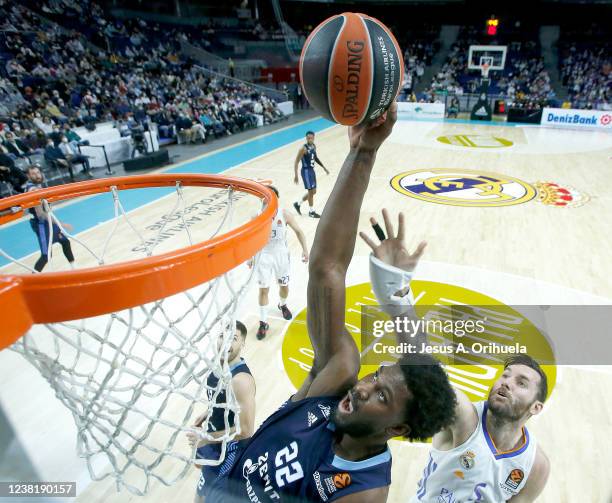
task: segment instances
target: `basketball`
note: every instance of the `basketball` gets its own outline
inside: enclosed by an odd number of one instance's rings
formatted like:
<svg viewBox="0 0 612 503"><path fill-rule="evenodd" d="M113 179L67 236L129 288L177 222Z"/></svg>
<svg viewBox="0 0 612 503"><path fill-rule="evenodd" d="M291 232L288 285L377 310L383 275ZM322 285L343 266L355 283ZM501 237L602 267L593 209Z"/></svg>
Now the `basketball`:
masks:
<svg viewBox="0 0 612 503"><path fill-rule="evenodd" d="M350 126L377 118L386 110L397 95L403 79L404 64L402 54L395 38L389 29L377 19L361 14L348 12L330 17L315 28L307 39L302 50L300 61L300 77L304 93L312 106L326 118L340 124Z"/></svg>

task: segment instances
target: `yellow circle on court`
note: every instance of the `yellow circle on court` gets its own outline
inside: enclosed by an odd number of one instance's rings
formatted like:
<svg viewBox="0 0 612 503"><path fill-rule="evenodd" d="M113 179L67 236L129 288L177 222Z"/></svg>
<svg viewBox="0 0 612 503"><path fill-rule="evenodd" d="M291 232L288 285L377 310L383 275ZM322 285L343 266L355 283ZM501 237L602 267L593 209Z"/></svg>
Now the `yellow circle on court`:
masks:
<svg viewBox="0 0 612 503"><path fill-rule="evenodd" d="M513 177L482 171L468 170L459 168L455 169L438 168L407 171L396 175L391 181L391 186L397 191L410 197L425 201L439 204L468 207L498 207L522 204L534 198L537 193L535 188L528 183Z"/></svg>
<svg viewBox="0 0 612 503"><path fill-rule="evenodd" d="M511 307L484 294L454 285L429 281L413 280L410 287L417 302L415 306L418 316L422 318L441 306L474 306L487 317L486 331L477 335L485 343L502 344L511 346L517 344L527 346L529 355L538 361L555 362L554 355L547 339L530 320ZM448 363L448 359L441 355L434 355L443 363L452 384L466 393L472 401L486 400L491 387L503 371L503 361L511 354L492 355L491 363L464 364ZM285 334L282 346L282 359L285 371L294 387L299 388L311 369L314 357L306 326L306 309L303 309L292 321ZM346 288L346 325L361 353L362 365L359 378L374 371L380 364L390 362L391 355L381 356L366 352L362 344L361 330L362 324L362 306L376 305L369 283L362 283ZM556 384L556 365L541 365L548 379L548 397ZM439 334L429 332L428 339L434 344ZM365 359L369 364L363 364Z"/></svg>
<svg viewBox="0 0 612 503"><path fill-rule="evenodd" d="M496 136L472 134L461 134L459 135L446 135L437 137L437 141L441 143L450 145L471 148L503 148L512 146L514 143L510 140Z"/></svg>

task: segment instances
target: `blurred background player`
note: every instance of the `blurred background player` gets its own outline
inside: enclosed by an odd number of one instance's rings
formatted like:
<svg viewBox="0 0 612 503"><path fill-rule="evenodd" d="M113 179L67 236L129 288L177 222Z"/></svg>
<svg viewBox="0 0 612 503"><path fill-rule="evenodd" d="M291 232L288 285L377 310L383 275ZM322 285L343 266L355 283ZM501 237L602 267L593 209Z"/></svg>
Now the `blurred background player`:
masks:
<svg viewBox="0 0 612 503"><path fill-rule="evenodd" d="M74 257L69 239L63 234L59 226L54 222L50 223L48 214L41 206L28 209L32 216L30 220L30 225L38 240L41 255L33 267L37 272L41 272L48 262L49 242L51 239L51 244L58 243L61 245L63 252L71 267L74 268ZM38 166L31 165L27 169L27 174L28 180L25 185L25 192L42 189L43 176ZM72 229L70 225L66 223L61 224L66 230L71 231Z"/></svg>
<svg viewBox="0 0 612 503"><path fill-rule="evenodd" d="M307 200L309 205L309 211L308 215L313 218L320 218L319 214L314 211L314 196L316 193L316 182L315 163L319 164L329 176L329 172L317 156L316 149L314 142L315 133L309 130L306 134L306 142L301 148L298 153L294 165L294 183L298 185L298 166L301 160L302 165L301 172L301 176L307 193L303 196L301 200L294 203L294 207L301 216L301 203Z"/></svg>
<svg viewBox="0 0 612 503"><path fill-rule="evenodd" d="M228 364L232 376L231 385L240 409L240 433L233 437L237 440L250 437L254 433L256 387L252 374L244 359L240 356L246 340L247 330L242 322L236 321L235 333L228 354ZM215 407L215 403L225 405L227 399L226 392L223 388L214 400L213 390L218 388L219 377L212 371L206 382L207 387L209 406L213 408L208 426L208 433L214 437L219 437L236 431L234 411L229 411L228 420L229 431L225 429L225 410L223 406ZM191 447L198 443L197 458L204 459L219 459L221 455L221 442L201 440L198 434L189 432L187 436ZM203 503L211 483L217 477L220 466L212 466L202 465L197 487L195 503ZM194 426L199 429L207 414L203 414L197 418Z"/></svg>
<svg viewBox="0 0 612 503"><path fill-rule="evenodd" d="M260 254L257 274L259 290L260 324L257 334L257 339L262 340L267 334L269 327L267 320L268 297L270 285L270 279L273 274L279 284L279 307L285 320L289 320L293 317L287 306L287 301L289 290L290 266L290 257L287 239L287 225L293 230L302 247L302 261L307 264L309 257L307 242L304 234L294 217L285 209L280 209L273 221L270 240ZM279 198L279 191L275 187L270 187ZM248 264L252 266L252 260Z"/></svg>

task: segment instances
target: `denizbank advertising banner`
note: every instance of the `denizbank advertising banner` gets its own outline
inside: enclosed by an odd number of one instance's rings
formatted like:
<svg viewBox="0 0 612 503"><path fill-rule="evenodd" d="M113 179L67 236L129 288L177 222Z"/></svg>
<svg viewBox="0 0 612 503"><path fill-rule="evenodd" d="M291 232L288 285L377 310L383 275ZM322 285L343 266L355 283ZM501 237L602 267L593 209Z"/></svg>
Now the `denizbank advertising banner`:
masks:
<svg viewBox="0 0 612 503"><path fill-rule="evenodd" d="M612 111L583 110L571 109L544 108L540 125L565 128L604 129L612 131Z"/></svg>

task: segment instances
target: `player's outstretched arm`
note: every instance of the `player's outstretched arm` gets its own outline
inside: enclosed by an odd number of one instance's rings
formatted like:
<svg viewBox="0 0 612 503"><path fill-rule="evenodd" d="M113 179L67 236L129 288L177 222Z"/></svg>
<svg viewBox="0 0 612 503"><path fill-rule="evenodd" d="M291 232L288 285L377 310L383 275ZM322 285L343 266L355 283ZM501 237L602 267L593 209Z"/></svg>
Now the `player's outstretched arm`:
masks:
<svg viewBox="0 0 612 503"><path fill-rule="evenodd" d="M345 328L345 277L355 246L360 211L378 149L390 134L397 117L397 106L394 102L388 112L372 124L349 128L350 151L342 167L318 225L311 252L307 293L307 327L315 355L310 378L295 396L294 400L308 396L337 395L342 393L355 382L360 367L358 350L351 336Z"/></svg>

